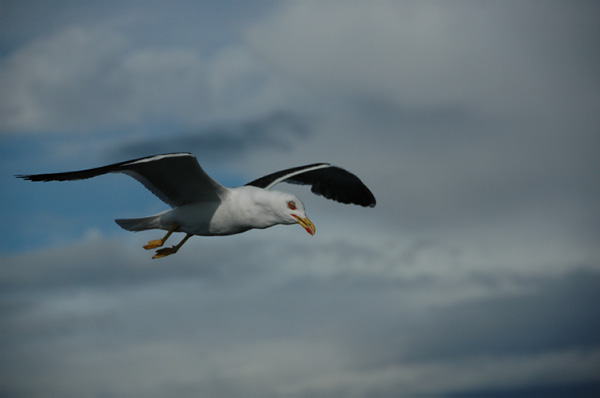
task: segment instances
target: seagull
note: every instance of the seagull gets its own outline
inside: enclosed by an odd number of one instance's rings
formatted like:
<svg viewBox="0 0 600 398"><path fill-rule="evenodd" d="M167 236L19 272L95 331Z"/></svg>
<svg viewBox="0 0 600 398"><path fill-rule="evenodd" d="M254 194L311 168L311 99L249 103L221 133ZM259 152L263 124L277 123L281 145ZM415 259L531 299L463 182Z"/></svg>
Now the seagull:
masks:
<svg viewBox="0 0 600 398"><path fill-rule="evenodd" d="M120 227L129 231L140 231L154 229L168 231L161 239L152 240L142 247L147 250L158 249L152 258L162 258L176 253L191 236L223 236L237 234L253 229L263 229L280 224L299 224L311 235L315 235L316 227L306 215L304 206L300 199L292 194L270 189L282 182L311 186L313 193L341 203L372 207L376 206L376 200L372 193L356 175L328 163L318 163L291 168L270 174L238 187L225 187L213 179L202 169L195 156L190 153L171 153L151 156L84 170L59 173L24 175L15 176L30 181L66 181L86 179L110 173L122 173L134 178L172 208L149 217L114 220ZM161 248L174 232L182 232L187 235L175 246Z"/></svg>

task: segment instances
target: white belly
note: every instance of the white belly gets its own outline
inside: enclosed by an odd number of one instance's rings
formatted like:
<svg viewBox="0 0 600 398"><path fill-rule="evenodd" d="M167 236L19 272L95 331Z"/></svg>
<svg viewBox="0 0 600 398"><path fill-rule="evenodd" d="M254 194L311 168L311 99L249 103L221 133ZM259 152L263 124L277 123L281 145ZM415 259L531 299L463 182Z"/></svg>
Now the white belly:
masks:
<svg viewBox="0 0 600 398"><path fill-rule="evenodd" d="M266 228L281 223L281 219L270 209L269 195L279 195L273 191L266 191L253 187L239 187L230 189L228 195L222 198L221 202L199 202L175 208L162 214L160 219L162 228L168 230L176 223L179 227L177 231L201 236L222 235L230 235L240 233L255 228ZM261 200L262 195L266 197Z"/></svg>
<svg viewBox="0 0 600 398"><path fill-rule="evenodd" d="M161 217L161 225L164 229L168 229L174 224L179 224L178 232L183 232L195 235L205 236L220 235L231 235L247 231L250 227L241 222L229 211L228 206L224 203L195 203L173 209L164 213Z"/></svg>

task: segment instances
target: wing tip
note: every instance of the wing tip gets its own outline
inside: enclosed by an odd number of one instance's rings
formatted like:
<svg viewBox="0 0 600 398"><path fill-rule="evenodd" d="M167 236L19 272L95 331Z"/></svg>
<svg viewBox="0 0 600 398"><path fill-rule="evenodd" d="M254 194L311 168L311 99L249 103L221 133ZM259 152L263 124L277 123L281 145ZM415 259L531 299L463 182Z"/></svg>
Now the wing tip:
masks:
<svg viewBox="0 0 600 398"><path fill-rule="evenodd" d="M374 208L376 205L376 199L371 194L371 197L366 200L363 200L352 202L354 204L359 205L363 207Z"/></svg>
<svg viewBox="0 0 600 398"><path fill-rule="evenodd" d="M46 179L45 179L43 175L36 175L32 174L34 175L14 175L15 178L22 179L28 181L38 182L41 181L50 181Z"/></svg>
<svg viewBox="0 0 600 398"><path fill-rule="evenodd" d="M369 189L370 199L370 204L369 202L368 207L373 208L375 207L377 203L376 199L370 190Z"/></svg>

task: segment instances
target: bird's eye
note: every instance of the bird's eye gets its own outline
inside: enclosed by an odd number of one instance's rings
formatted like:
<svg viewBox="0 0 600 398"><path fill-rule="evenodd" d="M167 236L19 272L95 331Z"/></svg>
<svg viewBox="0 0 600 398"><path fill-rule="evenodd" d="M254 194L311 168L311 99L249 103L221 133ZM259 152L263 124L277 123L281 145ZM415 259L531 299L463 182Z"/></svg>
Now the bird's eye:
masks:
<svg viewBox="0 0 600 398"><path fill-rule="evenodd" d="M296 205L294 201L290 201L289 203L288 201L288 208L292 210L296 210Z"/></svg>

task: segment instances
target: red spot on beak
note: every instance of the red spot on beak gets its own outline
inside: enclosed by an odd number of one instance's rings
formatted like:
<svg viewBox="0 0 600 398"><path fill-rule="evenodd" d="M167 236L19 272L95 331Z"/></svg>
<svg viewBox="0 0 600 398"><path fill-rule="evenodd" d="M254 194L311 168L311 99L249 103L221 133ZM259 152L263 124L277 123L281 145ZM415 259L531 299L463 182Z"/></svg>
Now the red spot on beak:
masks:
<svg viewBox="0 0 600 398"><path fill-rule="evenodd" d="M316 230L315 226L314 225L308 218L309 217L301 218L293 214L292 215L297 221L311 236L315 234Z"/></svg>

